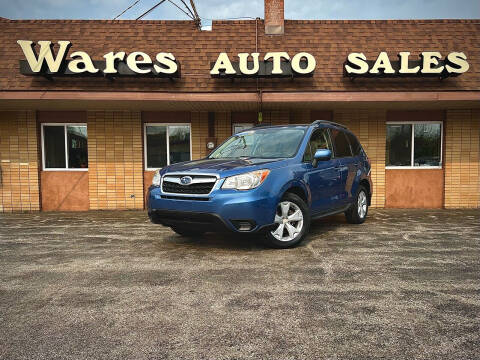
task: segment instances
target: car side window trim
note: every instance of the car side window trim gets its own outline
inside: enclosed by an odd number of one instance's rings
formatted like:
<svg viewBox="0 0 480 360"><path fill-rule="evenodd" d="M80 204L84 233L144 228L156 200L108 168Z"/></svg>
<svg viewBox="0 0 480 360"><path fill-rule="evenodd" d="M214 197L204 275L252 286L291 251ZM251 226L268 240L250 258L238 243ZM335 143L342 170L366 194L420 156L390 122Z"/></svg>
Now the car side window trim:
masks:
<svg viewBox="0 0 480 360"><path fill-rule="evenodd" d="M347 134L347 138L350 144L352 155L354 157L361 156L362 152L364 152L363 146L361 144L359 140L352 132L349 132L345 134ZM354 148L352 143L352 139L357 143L355 144L358 148L357 152L354 152Z"/></svg>
<svg viewBox="0 0 480 360"><path fill-rule="evenodd" d="M310 139L309 138L307 145L307 146L304 153L302 158L302 162L307 163L311 163L311 160L309 160L305 157L307 157L307 152L312 158L312 152L310 143ZM313 136L313 133L312 134Z"/></svg>
<svg viewBox="0 0 480 360"><path fill-rule="evenodd" d="M327 129L328 139L330 143L331 147L332 154L332 158L336 158L335 147L333 141L333 139L331 135L331 128L325 128Z"/></svg>
<svg viewBox="0 0 480 360"><path fill-rule="evenodd" d="M349 145L350 149L351 156L349 157L355 157L359 155L357 154L355 154L353 148L350 138L349 133L345 132L344 133L344 134L346 138Z"/></svg>
<svg viewBox="0 0 480 360"><path fill-rule="evenodd" d="M307 153L310 153L310 156L313 157L311 147L311 140L317 130L318 129L314 129L310 135L309 139L308 140L307 145L303 154L302 158L302 162L305 163L311 163L312 160L308 160L306 159Z"/></svg>

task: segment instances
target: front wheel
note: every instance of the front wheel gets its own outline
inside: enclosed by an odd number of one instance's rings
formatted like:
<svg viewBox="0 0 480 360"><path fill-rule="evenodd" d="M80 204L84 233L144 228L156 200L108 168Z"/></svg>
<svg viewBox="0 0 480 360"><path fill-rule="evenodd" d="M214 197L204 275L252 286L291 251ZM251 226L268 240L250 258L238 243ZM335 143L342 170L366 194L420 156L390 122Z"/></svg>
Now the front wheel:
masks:
<svg viewBox="0 0 480 360"><path fill-rule="evenodd" d="M349 223L360 224L364 222L368 213L368 194L366 189L364 186L360 186L357 192L356 198L350 207L345 213L346 218Z"/></svg>
<svg viewBox="0 0 480 360"><path fill-rule="evenodd" d="M277 206L275 217L275 227L273 230L266 233L266 241L269 246L277 248L289 248L298 245L307 235L310 224L310 216L306 203L298 196L291 193L286 193L279 204Z"/></svg>

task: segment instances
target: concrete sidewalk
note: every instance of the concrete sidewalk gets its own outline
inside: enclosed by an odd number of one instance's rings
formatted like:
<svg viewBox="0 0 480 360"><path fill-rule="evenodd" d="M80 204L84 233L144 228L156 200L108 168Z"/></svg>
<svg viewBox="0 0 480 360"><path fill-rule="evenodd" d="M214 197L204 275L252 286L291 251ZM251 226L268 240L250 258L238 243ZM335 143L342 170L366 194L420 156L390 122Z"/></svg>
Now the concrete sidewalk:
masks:
<svg viewBox="0 0 480 360"><path fill-rule="evenodd" d="M7 359L365 359L480 359L480 210L377 210L372 212L364 225L348 225L340 215L312 223L311 235L301 247L288 250L273 250L265 248L254 239L210 234L200 239L181 238L167 228L149 223L145 212L113 212L0 214L0 358Z"/></svg>

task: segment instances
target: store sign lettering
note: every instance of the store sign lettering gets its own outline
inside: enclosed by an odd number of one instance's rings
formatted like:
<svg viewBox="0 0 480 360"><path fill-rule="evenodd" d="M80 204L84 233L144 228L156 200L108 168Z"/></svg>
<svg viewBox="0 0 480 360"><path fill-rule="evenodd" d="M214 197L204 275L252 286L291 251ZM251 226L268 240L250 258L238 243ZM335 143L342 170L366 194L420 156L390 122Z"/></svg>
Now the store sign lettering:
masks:
<svg viewBox="0 0 480 360"><path fill-rule="evenodd" d="M68 55L71 45L71 41L58 41L57 46L58 50L54 51L54 44L50 41L38 41L38 55L31 40L17 40L25 56L25 60L20 60L20 72L25 75L40 75L48 78L59 76L145 77L180 78L180 64L171 52L158 52L152 60L149 54L141 51L134 51L128 54L123 51L106 53L101 60L92 60L89 54L83 51L76 51ZM405 51L398 53L398 60L391 60L386 52L380 52L375 60L370 60L361 52L350 53L343 66L344 76L352 78L361 77L434 77L445 78L451 76L457 76L470 70L467 56L462 52L450 52L445 58L439 51L423 51L418 58L412 59L410 52ZM234 62L226 52L221 52L215 62L210 63L210 74L212 78L285 77L312 77L316 67L316 58L308 52L299 52L291 56L286 52L278 52L266 52L262 59L259 52L237 54Z"/></svg>
<svg viewBox="0 0 480 360"><path fill-rule="evenodd" d="M366 56L362 53L350 53L344 65L344 75L351 78L360 77L436 77L445 78L451 76L457 76L468 71L469 67L466 55L462 52L451 52L443 59L441 53L437 51L425 51L420 54L419 58L415 59L410 59L410 52L402 52L398 53L399 61L392 61L386 52L381 52L375 60L367 60Z"/></svg>
<svg viewBox="0 0 480 360"><path fill-rule="evenodd" d="M156 55L154 60L146 53L139 51L134 51L127 55L125 52L109 52L103 56L104 60L93 61L87 53L82 51L76 51L70 54L70 59L67 60L67 53L72 44L68 41L59 41L56 55L53 50L53 44L49 41L39 41L39 54L36 53L33 42L28 40L18 40L17 42L21 47L25 56L26 60L20 60L20 72L25 75L61 76L139 76L180 78L180 65L172 53L161 52Z"/></svg>
<svg viewBox="0 0 480 360"><path fill-rule="evenodd" d="M267 52L261 62L259 53L238 53L238 62L232 62L227 53L223 52L219 54L216 62L211 63L210 75L217 78L224 77L303 77L312 76L316 66L316 61L313 55L305 52L296 53L292 58L287 52Z"/></svg>

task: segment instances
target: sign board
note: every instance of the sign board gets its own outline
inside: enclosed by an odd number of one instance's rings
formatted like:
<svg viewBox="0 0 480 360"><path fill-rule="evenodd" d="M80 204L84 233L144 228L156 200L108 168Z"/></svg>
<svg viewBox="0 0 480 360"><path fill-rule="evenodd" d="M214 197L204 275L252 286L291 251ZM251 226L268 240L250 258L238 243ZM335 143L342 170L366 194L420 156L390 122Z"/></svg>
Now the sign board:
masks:
<svg viewBox="0 0 480 360"><path fill-rule="evenodd" d="M51 41L39 41L39 52L37 55L33 41L23 40L16 41L21 47L27 60L20 60L20 72L25 75L50 77L59 76L110 76L117 77L128 76L180 78L180 65L173 54L162 52L157 54L154 60L146 53L139 51L133 52L127 55L125 52L112 52L108 53L103 56L105 60L93 61L87 53L82 51L77 51L72 53L69 60L66 59L68 51L71 46L70 41L58 41L59 49L55 55Z"/></svg>
<svg viewBox="0 0 480 360"><path fill-rule="evenodd" d="M58 41L58 49L56 54L51 41L38 41L38 55L34 44L31 40L18 40L26 59L19 62L21 75L42 76L49 78L58 76L97 77L150 77L181 78L180 64L171 52L158 52L153 59L146 52L135 51L128 54L122 51L105 53L104 60L92 60L87 52L79 51L72 52L67 60L67 55L72 44L68 41ZM417 59L410 59L410 52L398 52L398 60L391 60L386 52L380 52L375 60L368 60L362 52L350 53L343 65L343 73L345 77L355 78L360 77L432 77L445 78L451 76L457 76L468 71L469 67L466 55L462 52L449 52L444 59L439 51L423 51ZM229 55L224 52L219 54L216 61L210 63L210 74L212 78L252 78L312 77L316 67L316 59L311 53L301 52L291 55L281 50L279 52L267 52L260 60L260 53L237 53L238 61L231 61Z"/></svg>
<svg viewBox="0 0 480 360"><path fill-rule="evenodd" d="M210 75L215 78L221 78L226 77L230 78L267 77L312 77L316 66L316 61L312 54L304 52L297 53L291 58L287 52L267 52L262 60L259 59L260 53L238 53L239 62L231 62L227 53L220 53L216 61L211 63Z"/></svg>
<svg viewBox="0 0 480 360"><path fill-rule="evenodd" d="M378 56L376 60L367 60L366 56L362 53L350 53L344 65L344 76L353 78L360 77L378 77L382 78L389 77L434 77L445 78L451 76L457 76L469 70L469 66L466 55L462 52L450 52L443 60L440 52L434 51L426 51L421 53L419 59L410 59L410 52L402 52L398 53L398 61L392 61L386 52L381 52Z"/></svg>

